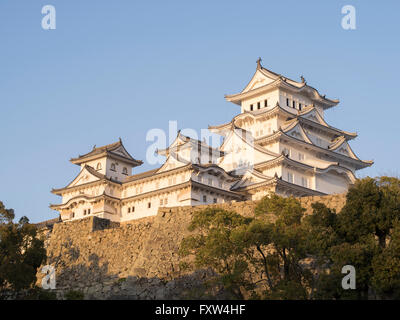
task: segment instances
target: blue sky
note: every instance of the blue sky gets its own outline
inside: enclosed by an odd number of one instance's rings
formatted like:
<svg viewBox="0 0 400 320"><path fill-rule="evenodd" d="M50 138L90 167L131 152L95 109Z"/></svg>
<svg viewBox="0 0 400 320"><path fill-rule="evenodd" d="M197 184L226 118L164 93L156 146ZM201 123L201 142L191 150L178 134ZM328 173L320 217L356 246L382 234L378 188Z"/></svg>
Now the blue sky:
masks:
<svg viewBox="0 0 400 320"><path fill-rule="evenodd" d="M58 203L60 198L50 193L51 187L65 187L76 175L80 169L69 162L69 158L88 152L94 144L98 146L114 142L121 137L127 150L136 158L145 160L146 149L152 142L146 142L146 133L153 128L168 129L168 120L177 120L179 128L192 128L199 130L208 126L228 122L239 111L239 107L224 100L224 94L238 93L246 85L255 70L257 57L261 56L265 67L294 79L304 76L309 84L328 97L341 99L339 106L325 113L327 122L346 131L356 131L360 136L350 144L361 159L374 159L374 167L359 171L359 176L399 175L399 108L398 87L400 75L399 57L400 1L364 1L358 0L336 1L144 1L2 0L0 4L0 142L1 146L0 169L0 199L9 208L14 208L18 217L25 215L35 222L56 217L56 212L48 208L49 203ZM341 7L349 4L356 8L357 30L344 30L341 26ZM56 7L56 30L43 30L41 8L48 3ZM151 165L145 164L135 172L151 169Z"/></svg>

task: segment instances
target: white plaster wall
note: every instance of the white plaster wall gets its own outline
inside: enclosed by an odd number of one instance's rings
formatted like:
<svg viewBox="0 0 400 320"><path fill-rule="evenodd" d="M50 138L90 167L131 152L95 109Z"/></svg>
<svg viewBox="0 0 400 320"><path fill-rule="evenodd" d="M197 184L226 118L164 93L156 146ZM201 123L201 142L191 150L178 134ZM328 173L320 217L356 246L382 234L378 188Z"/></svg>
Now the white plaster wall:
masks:
<svg viewBox="0 0 400 320"><path fill-rule="evenodd" d="M250 109L250 105L253 104L253 111L257 111L258 110L257 103L260 102L260 110L266 108L264 104L264 100L268 100L268 104L267 108L272 109L276 104L279 100L279 94L278 90L273 90L273 91L266 93L253 97L246 99L241 102L241 113L244 113L244 111L251 111Z"/></svg>
<svg viewBox="0 0 400 320"><path fill-rule="evenodd" d="M328 194L336 194L346 192L349 186L348 182L347 181L344 177L337 176L333 174L328 173L324 173L326 174L320 175L322 174L316 175L316 186L317 190Z"/></svg>
<svg viewBox="0 0 400 320"><path fill-rule="evenodd" d="M280 92L280 98L279 103L281 107L288 111L292 113L296 113L299 109L299 105L301 102L302 108L301 106L302 110L304 107L313 103L312 100L305 96L304 95L288 92L284 90L279 90ZM294 100L296 103L296 108L293 108L293 104L292 103ZM287 99L289 99L289 106L287 106Z"/></svg>
<svg viewBox="0 0 400 320"><path fill-rule="evenodd" d="M106 161L106 176L121 182L125 180L127 176L131 175L132 173L132 166L122 161L117 161L113 159L109 158ZM128 174L123 174L123 168L127 169ZM112 164L115 164L115 170L114 172L111 168Z"/></svg>

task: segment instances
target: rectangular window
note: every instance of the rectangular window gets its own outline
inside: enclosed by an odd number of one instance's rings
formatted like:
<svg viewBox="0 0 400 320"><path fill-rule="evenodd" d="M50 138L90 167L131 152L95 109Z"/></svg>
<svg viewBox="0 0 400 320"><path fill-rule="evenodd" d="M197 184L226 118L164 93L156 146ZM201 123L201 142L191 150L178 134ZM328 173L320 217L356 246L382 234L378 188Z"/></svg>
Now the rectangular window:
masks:
<svg viewBox="0 0 400 320"><path fill-rule="evenodd" d="M286 100L286 104L289 108L290 105L289 102L289 98L287 98Z"/></svg>
<svg viewBox="0 0 400 320"><path fill-rule="evenodd" d="M217 198L214 198L213 201L213 203L217 203Z"/></svg>
<svg viewBox="0 0 400 320"><path fill-rule="evenodd" d="M287 176L288 182L293 183L294 178L293 180L293 174L289 172L288 171Z"/></svg>
<svg viewBox="0 0 400 320"><path fill-rule="evenodd" d="M290 149L289 149L285 147L286 148L282 148L284 149L282 150L284 154L288 157L290 156Z"/></svg>
<svg viewBox="0 0 400 320"><path fill-rule="evenodd" d="M89 215L91 213L91 209L88 209L87 212Z"/></svg>
<svg viewBox="0 0 400 320"><path fill-rule="evenodd" d="M206 195L203 195L203 202L207 202L207 198Z"/></svg>
<svg viewBox="0 0 400 320"><path fill-rule="evenodd" d="M148 203L148 208L151 208L151 202Z"/></svg>
<svg viewBox="0 0 400 320"><path fill-rule="evenodd" d="M253 111L253 104L251 104L250 107L250 111Z"/></svg>
<svg viewBox="0 0 400 320"><path fill-rule="evenodd" d="M131 212L131 208L129 207L128 209L128 213L130 213Z"/></svg>
<svg viewBox="0 0 400 320"><path fill-rule="evenodd" d="M292 103L292 107L295 108L296 108L296 103L293 99Z"/></svg>
<svg viewBox="0 0 400 320"><path fill-rule="evenodd" d="M163 204L163 199L160 199L160 206L164 205Z"/></svg>
<svg viewBox="0 0 400 320"><path fill-rule="evenodd" d="M300 103L299 103L299 108L300 112L302 108L302 104Z"/></svg>
<svg viewBox="0 0 400 320"><path fill-rule="evenodd" d="M83 213L85 216L86 214L86 208Z"/></svg>
<svg viewBox="0 0 400 320"><path fill-rule="evenodd" d="M308 187L308 179L304 177L303 176L301 180L302 182L302 186L304 187Z"/></svg>
<svg viewBox="0 0 400 320"><path fill-rule="evenodd" d="M304 154L299 152L298 155L298 160L300 161L304 161L305 157Z"/></svg>
<svg viewBox="0 0 400 320"><path fill-rule="evenodd" d="M208 184L212 186L212 179L210 177L208 180Z"/></svg>
<svg viewBox="0 0 400 320"><path fill-rule="evenodd" d="M219 188L222 188L222 181L219 181Z"/></svg>
<svg viewBox="0 0 400 320"><path fill-rule="evenodd" d="M264 107L268 107L268 100L266 100L268 99L264 100Z"/></svg>
<svg viewBox="0 0 400 320"><path fill-rule="evenodd" d="M260 107L260 102L257 103L257 108L260 109L261 105Z"/></svg>
<svg viewBox="0 0 400 320"><path fill-rule="evenodd" d="M132 213L135 212L135 206L133 206L131 211Z"/></svg>
<svg viewBox="0 0 400 320"><path fill-rule="evenodd" d="M168 198L165 198L164 203L164 205L167 205L168 203Z"/></svg>

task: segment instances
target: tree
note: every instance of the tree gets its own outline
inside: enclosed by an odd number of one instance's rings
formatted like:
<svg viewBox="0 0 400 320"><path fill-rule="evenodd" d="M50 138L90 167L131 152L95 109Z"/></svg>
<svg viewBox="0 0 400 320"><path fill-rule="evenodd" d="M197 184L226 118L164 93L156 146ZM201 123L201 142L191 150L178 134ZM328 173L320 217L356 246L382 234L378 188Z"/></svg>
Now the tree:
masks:
<svg viewBox="0 0 400 320"><path fill-rule="evenodd" d="M210 282L215 285L219 284L223 286L226 291L231 294L232 298L239 299L243 299L241 287L250 288L251 284L245 279L245 271L248 267L242 243L233 237L233 232L238 228L249 223L251 219L242 216L232 211L228 211L217 208L208 208L202 211L195 212L192 220L189 226L189 231L197 231L197 233L183 239L180 249L181 256L195 255L194 263L195 267L201 267L212 268L216 275Z"/></svg>
<svg viewBox="0 0 400 320"><path fill-rule="evenodd" d="M298 201L293 198L284 198L275 195L262 199L256 209L254 217L246 218L234 212L213 208L209 208L195 213L189 227L189 231L197 231L197 233L184 239L181 245L181 255L193 254L196 267L210 267L216 272L218 280L223 287L235 297L241 299L243 295L242 289L246 290L252 298L285 299L307 299L306 283L310 280L310 273L301 266L301 260L306 258L305 245L305 233L301 223L304 210Z"/></svg>
<svg viewBox="0 0 400 320"><path fill-rule="evenodd" d="M13 209L6 209L3 203L0 200L0 289L12 289L16 291L23 289L31 288L34 284L36 280L36 275L37 269L45 258L46 254L43 241L37 238L36 226L29 224L28 218L22 217L17 224L13 222L15 216Z"/></svg>
<svg viewBox="0 0 400 320"><path fill-rule="evenodd" d="M259 262L255 261L255 265L263 265L264 269L263 275L267 281L268 286L264 292L264 298L271 299L307 299L312 276L304 261L307 257L307 251L306 240L307 232L302 223L302 219L305 209L301 207L300 202L294 198L286 198L276 195L272 195L263 198L257 206L255 210L255 218L253 222L246 231L247 235L252 238L248 245L255 246L260 258ZM258 232L253 232L255 228Z"/></svg>
<svg viewBox="0 0 400 320"><path fill-rule="evenodd" d="M221 284L238 298L242 297L245 289L252 298L279 299L352 299L385 298L400 298L400 180L392 177L382 177L373 179L368 177L357 181L348 191L345 205L338 214L321 203L313 203L313 214L304 217L304 210L296 199L273 195L263 198L258 204L252 217L245 218L234 212L213 208L195 213L190 228L195 234L183 240L181 250L186 255L193 254L196 266L211 268L215 271ZM353 265L356 271L356 290L346 290L342 289L342 268L346 265Z"/></svg>
<svg viewBox="0 0 400 320"><path fill-rule="evenodd" d="M313 215L309 217L311 243L314 248L312 252L318 257L319 261L325 261L329 267L329 274L321 275L317 294L318 298L350 299L367 299L375 292L382 298L395 296L400 289L400 243L399 239L400 231L399 223L400 217L400 180L392 177L369 178L369 177L357 181L349 190L346 197L346 204L336 217L331 216L328 208L321 204L315 206ZM340 280L343 276L340 271L344 265L353 265L356 270L356 290L342 290Z"/></svg>

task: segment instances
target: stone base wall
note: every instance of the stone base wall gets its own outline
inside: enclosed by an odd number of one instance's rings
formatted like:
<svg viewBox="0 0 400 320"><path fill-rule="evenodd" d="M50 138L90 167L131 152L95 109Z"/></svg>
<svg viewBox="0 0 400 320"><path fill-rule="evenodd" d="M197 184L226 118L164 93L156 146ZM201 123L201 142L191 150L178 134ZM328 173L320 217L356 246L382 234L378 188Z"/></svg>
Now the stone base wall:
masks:
<svg viewBox="0 0 400 320"><path fill-rule="evenodd" d="M252 201L245 201L211 205L165 208L160 208L157 215L119 224L111 223L96 217L90 217L80 220L55 224L52 230L42 231L46 238L46 243L48 259L46 264L54 266L56 271L56 291L61 299L65 292L72 289L83 291L86 299L179 299L185 297L199 298L195 295L197 286L201 286L209 271L199 270L194 273L189 273L181 268L178 252L181 240L189 234L187 228L194 212L202 210L206 207L219 207L229 210L233 210L245 216L251 215L258 202ZM342 208L345 202L345 195L318 196L299 198L307 213L311 213L311 203L319 201L338 211ZM44 275L38 272L38 285Z"/></svg>

